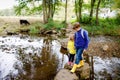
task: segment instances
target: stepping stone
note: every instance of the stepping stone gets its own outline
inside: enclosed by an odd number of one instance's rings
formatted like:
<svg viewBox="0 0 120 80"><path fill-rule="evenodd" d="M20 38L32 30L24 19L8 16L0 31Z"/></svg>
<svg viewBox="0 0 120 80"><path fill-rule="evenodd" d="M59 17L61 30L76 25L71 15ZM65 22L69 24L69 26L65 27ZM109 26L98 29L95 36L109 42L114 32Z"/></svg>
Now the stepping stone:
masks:
<svg viewBox="0 0 120 80"><path fill-rule="evenodd" d="M77 68L75 72L76 73L78 73L81 77L83 79L88 79L90 76L90 68L89 64L85 62L83 67ZM71 70L72 68L72 66L71 66L66 63L64 67L66 69Z"/></svg>
<svg viewBox="0 0 120 80"><path fill-rule="evenodd" d="M54 79L55 80L78 80L78 78L75 73L70 73L70 70L66 69L61 69L57 74Z"/></svg>

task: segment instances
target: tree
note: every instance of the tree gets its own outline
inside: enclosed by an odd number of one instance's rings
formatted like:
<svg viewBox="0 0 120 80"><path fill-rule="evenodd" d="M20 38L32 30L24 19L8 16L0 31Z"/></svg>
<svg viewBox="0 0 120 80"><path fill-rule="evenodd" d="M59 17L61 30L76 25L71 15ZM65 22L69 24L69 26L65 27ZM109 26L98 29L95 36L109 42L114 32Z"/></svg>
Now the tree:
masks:
<svg viewBox="0 0 120 80"><path fill-rule="evenodd" d="M114 0L114 4L115 2L114 6L115 8L120 9L120 0Z"/></svg>
<svg viewBox="0 0 120 80"><path fill-rule="evenodd" d="M65 9L65 24L67 21L67 8L68 0L66 0Z"/></svg>
<svg viewBox="0 0 120 80"><path fill-rule="evenodd" d="M16 14L21 15L25 14L26 16L26 14L29 15L35 13L35 14L37 13L40 14L38 13L43 13L43 19L44 23L47 23L49 18L53 19L53 17L57 7L55 6L59 6L60 2L59 0L15 0L18 1L18 6L15 6L15 8ZM37 5L34 4L37 3Z"/></svg>
<svg viewBox="0 0 120 80"><path fill-rule="evenodd" d="M42 6L41 2L40 4L41 0L16 0L18 3L18 5L14 6L14 8L17 16L18 15L27 15L38 14L36 13L40 14L42 11ZM33 4L36 3L37 3L37 5Z"/></svg>
<svg viewBox="0 0 120 80"><path fill-rule="evenodd" d="M77 21L80 22L82 22L82 8L83 0L75 0L75 12L77 17Z"/></svg>
<svg viewBox="0 0 120 80"><path fill-rule="evenodd" d="M120 16L120 0L114 0L114 3L113 8L117 10L119 18Z"/></svg>
<svg viewBox="0 0 120 80"><path fill-rule="evenodd" d="M98 14L99 10L99 9L101 1L102 0L98 0L96 11L96 23L98 26L99 20L98 21L98 16L99 12Z"/></svg>
<svg viewBox="0 0 120 80"><path fill-rule="evenodd" d="M56 6L56 3L57 5L59 1L57 0L43 0L43 8L44 22L47 23L49 21L47 20L51 18L52 20L55 12Z"/></svg>
<svg viewBox="0 0 120 80"><path fill-rule="evenodd" d="M90 13L89 20L90 24L93 16L93 12L95 3L96 0L91 0L91 8Z"/></svg>

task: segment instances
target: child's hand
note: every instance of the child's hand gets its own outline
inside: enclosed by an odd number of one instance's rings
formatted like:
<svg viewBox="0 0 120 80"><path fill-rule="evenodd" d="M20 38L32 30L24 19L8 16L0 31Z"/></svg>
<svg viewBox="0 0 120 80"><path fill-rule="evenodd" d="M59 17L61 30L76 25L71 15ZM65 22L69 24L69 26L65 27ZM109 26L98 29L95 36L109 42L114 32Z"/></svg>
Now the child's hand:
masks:
<svg viewBox="0 0 120 80"><path fill-rule="evenodd" d="M84 49L83 53L86 54L88 54L86 49Z"/></svg>
<svg viewBox="0 0 120 80"><path fill-rule="evenodd" d="M86 50L85 48L83 52L86 52Z"/></svg>

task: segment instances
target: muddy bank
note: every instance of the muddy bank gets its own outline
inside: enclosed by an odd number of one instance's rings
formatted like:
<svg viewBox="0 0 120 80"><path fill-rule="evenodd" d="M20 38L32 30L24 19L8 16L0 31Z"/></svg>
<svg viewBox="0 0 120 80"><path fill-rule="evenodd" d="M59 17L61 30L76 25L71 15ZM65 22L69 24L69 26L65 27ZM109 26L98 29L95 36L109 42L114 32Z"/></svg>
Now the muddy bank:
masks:
<svg viewBox="0 0 120 80"><path fill-rule="evenodd" d="M107 57L119 57L120 59L120 36L107 36L99 35L93 36L89 35L90 39L90 43L87 51L86 54L90 54L94 56ZM66 34L67 38L63 40L60 41L64 43L61 44L66 47L67 44L66 43L68 40L69 35L74 34L75 33L72 28L72 24L68 24L68 27L66 29Z"/></svg>
<svg viewBox="0 0 120 80"><path fill-rule="evenodd" d="M95 56L99 56L104 58L105 57L116 57L120 58L120 38L118 37L104 36L93 36L95 37L91 36L93 37L90 36L90 43L88 48L86 52L86 54L89 54ZM61 43L63 47L66 47L67 45L68 38L64 39L61 39Z"/></svg>
<svg viewBox="0 0 120 80"><path fill-rule="evenodd" d="M90 37L91 39L87 53L90 54L94 55L93 56L108 57L119 57L120 59L120 41L119 43L120 38L119 37L117 38L118 37L104 36L97 36L95 37Z"/></svg>

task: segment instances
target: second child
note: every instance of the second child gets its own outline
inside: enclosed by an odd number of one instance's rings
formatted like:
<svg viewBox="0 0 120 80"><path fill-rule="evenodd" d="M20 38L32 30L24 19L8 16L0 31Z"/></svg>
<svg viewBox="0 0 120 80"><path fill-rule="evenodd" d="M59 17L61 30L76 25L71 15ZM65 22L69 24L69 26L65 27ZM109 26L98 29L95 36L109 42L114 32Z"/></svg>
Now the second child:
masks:
<svg viewBox="0 0 120 80"><path fill-rule="evenodd" d="M74 58L76 51L74 45L74 36L72 36L74 35L70 36L67 46L67 47L69 54L69 60L68 65L74 66L73 65Z"/></svg>

